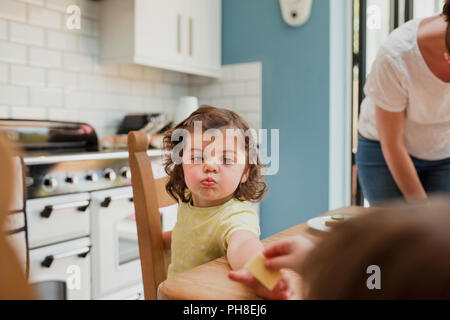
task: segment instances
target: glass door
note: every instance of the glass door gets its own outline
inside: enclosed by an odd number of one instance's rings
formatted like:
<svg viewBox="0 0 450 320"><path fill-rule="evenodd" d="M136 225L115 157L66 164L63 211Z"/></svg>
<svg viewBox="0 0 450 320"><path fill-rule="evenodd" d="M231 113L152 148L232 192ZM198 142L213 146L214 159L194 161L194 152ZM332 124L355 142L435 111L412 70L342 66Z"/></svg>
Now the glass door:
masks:
<svg viewBox="0 0 450 320"><path fill-rule="evenodd" d="M357 151L358 131L358 124L360 105L364 98L363 88L367 77L375 60L379 48L399 22L400 0L353 0L353 84L352 107L352 195L351 201L352 205L363 205L365 201L357 177L357 172L355 160L355 156ZM403 20L405 15L403 13Z"/></svg>
<svg viewBox="0 0 450 320"><path fill-rule="evenodd" d="M358 182L355 160L355 156L357 151L358 131L358 124L360 105L364 98L364 94L363 90L365 82L380 47L392 31L402 24L412 19L425 17L434 15L442 11L445 0L353 0L353 76L352 117L352 205L369 205L365 200Z"/></svg>

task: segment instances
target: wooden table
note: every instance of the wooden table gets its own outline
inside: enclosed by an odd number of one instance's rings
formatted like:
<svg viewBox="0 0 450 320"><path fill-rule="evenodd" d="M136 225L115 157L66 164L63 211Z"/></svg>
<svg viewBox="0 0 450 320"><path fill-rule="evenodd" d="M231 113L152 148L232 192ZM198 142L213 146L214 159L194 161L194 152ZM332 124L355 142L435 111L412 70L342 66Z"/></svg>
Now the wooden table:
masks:
<svg viewBox="0 0 450 320"><path fill-rule="evenodd" d="M261 299L245 286L228 278L228 274L230 267L226 258L223 257L199 266L164 281L160 286L158 290L158 299L169 300L222 300ZM320 240L323 232L312 229L305 222L274 235L261 241L266 248L266 246L283 238L298 235L305 237L316 243ZM370 208L354 207L348 207L328 212L322 215L331 215L340 213L353 216L363 214L373 209ZM296 292L291 299L301 299L300 293L301 289L301 279L298 274L292 271L288 270L288 275L292 279L294 288L296 288Z"/></svg>

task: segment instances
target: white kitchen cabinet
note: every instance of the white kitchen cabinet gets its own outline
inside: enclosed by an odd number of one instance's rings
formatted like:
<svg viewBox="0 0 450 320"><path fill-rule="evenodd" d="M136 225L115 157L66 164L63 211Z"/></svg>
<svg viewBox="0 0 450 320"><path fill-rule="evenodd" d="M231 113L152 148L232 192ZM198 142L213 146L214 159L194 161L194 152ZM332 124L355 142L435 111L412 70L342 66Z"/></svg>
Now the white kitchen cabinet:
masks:
<svg viewBox="0 0 450 320"><path fill-rule="evenodd" d="M218 78L221 74L221 0L107 0L102 2L101 13L101 63L131 63L199 75Z"/></svg>
<svg viewBox="0 0 450 320"><path fill-rule="evenodd" d="M195 68L201 69L204 66L213 66L220 75L221 61L221 0L192 0L184 2L186 3L188 39L189 41L187 49L189 57L188 64Z"/></svg>

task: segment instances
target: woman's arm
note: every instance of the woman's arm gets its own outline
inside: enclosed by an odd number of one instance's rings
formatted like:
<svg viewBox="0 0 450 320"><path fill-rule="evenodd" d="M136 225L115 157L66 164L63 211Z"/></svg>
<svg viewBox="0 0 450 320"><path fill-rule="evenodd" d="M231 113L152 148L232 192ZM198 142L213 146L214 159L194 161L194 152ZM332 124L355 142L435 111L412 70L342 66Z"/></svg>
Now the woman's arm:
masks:
<svg viewBox="0 0 450 320"><path fill-rule="evenodd" d="M376 106L376 117L377 129L383 154L392 175L398 187L408 202L418 201L427 199L427 195L422 185L413 163L406 149L404 141L405 111L401 112L390 112Z"/></svg>

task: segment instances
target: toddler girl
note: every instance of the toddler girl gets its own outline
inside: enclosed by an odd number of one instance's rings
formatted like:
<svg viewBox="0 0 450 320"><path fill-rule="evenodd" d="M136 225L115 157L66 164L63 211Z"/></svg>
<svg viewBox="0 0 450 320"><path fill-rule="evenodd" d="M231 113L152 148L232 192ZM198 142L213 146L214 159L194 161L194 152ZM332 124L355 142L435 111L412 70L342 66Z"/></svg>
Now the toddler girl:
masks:
<svg viewBox="0 0 450 320"><path fill-rule="evenodd" d="M244 120L232 111L206 106L202 106L164 136L164 146L171 154L164 165L169 178L166 189L179 203L177 221L173 231L164 234L166 247L171 243L172 257L168 272L168 278L225 255L232 269L244 271L245 264L264 249L259 239L260 232L258 215L246 201L261 201L266 190L266 185L262 180L261 170L262 165L257 155L253 138L249 133L249 127ZM274 289L269 291L260 284L254 289L257 294L264 297L279 299L288 299L292 293L287 279L284 275Z"/></svg>

